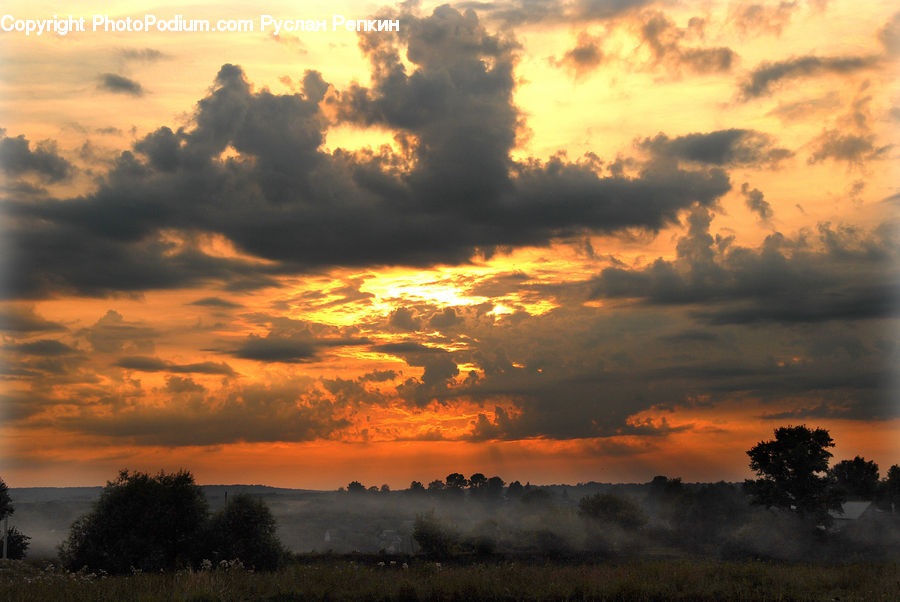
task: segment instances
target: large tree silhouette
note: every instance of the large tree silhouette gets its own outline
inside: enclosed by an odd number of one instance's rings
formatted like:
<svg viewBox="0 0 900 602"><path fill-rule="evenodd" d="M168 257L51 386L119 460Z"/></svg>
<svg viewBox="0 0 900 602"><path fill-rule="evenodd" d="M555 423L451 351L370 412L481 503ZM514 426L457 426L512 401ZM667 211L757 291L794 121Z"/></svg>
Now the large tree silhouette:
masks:
<svg viewBox="0 0 900 602"><path fill-rule="evenodd" d="M866 460L857 455L853 460L844 460L833 467L830 474L835 478L837 486L847 495L866 500L873 500L878 490L879 480L879 468L875 462Z"/></svg>
<svg viewBox="0 0 900 602"><path fill-rule="evenodd" d="M818 428L813 431L804 425L777 428L774 432L776 439L759 443L746 452L750 458L750 467L762 478L745 481L745 487L753 503L770 507L777 507L810 517L821 523L829 522L828 510L840 510L843 499L827 474L829 459L832 455L827 448L834 447L834 443L827 430Z"/></svg>

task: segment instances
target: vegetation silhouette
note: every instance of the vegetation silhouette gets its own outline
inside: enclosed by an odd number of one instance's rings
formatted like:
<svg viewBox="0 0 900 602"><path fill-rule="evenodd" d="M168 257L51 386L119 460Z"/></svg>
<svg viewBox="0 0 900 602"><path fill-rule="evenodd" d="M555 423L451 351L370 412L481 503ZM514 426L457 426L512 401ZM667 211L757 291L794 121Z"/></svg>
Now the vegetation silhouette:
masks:
<svg viewBox="0 0 900 602"><path fill-rule="evenodd" d="M836 487L847 497L863 500L871 500L875 498L879 487L879 468L875 462L866 460L857 455L853 460L844 460L835 465L830 471L830 475L835 481Z"/></svg>
<svg viewBox="0 0 900 602"><path fill-rule="evenodd" d="M227 505L212 516L206 535L204 557L216 562L238 559L245 565L260 570L275 570L283 561L287 553L276 535L276 522L269 509L264 502L248 494L240 493L229 499Z"/></svg>
<svg viewBox="0 0 900 602"><path fill-rule="evenodd" d="M843 496L828 473L828 463L832 455L827 448L834 447L834 443L827 430L819 428L812 430L803 425L777 428L774 432L776 439L759 443L746 452L751 459L750 466L761 478L745 481L745 488L753 503L767 507L775 507L794 512L822 524L830 524L829 511L842 509Z"/></svg>
<svg viewBox="0 0 900 602"><path fill-rule="evenodd" d="M21 559L25 557L29 544L30 538L18 530L15 526L7 527L6 538L6 557L10 559ZM9 491L8 487L1 477L0 480L0 525L2 525L4 519L13 514L15 510Z"/></svg>
<svg viewBox="0 0 900 602"><path fill-rule="evenodd" d="M239 494L210 519L208 504L200 487L195 484L192 474L183 470L173 474L160 473L154 477L144 473L121 470L116 480L107 483L92 511L75 521L67 539L59 548L60 559L69 570L79 570L84 567L116 574L138 571L172 570L198 565L202 559L231 560L238 559L246 566L262 569L276 568L283 557L281 544L275 536L275 522L264 503Z"/></svg>

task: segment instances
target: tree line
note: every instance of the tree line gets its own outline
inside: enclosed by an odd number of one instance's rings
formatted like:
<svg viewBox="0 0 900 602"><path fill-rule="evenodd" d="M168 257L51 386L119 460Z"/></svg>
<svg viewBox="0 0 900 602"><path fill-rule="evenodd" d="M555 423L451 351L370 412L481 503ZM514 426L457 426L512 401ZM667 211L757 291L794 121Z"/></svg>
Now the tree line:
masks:
<svg viewBox="0 0 900 602"><path fill-rule="evenodd" d="M892 465L882 479L877 464L858 456L829 467L833 442L827 430L788 425L774 430L774 439L760 442L746 452L757 478L742 483L684 484L681 479L658 476L642 487L641 500L623 492L622 486L567 501L561 513L549 488L474 473L467 478L457 471L426 485L414 480L408 489L393 493L387 485L368 487L356 480L338 491L350 497L388 495L446 502L445 508L464 500L483 502L489 518L461 529L435 514L434 510L417 515L413 534L424 554L437 557L466 553L492 553L499 550L549 552L577 549L606 554L647 538L701 551L756 537L777 525L769 548L783 546L786 532L797 541L828 528L834 514L848 500L872 500L887 510L900 503L900 466ZM167 570L239 560L246 566L262 570L276 569L289 555L277 537L275 520L265 502L244 493L230 497L223 508L212 514L203 492L189 472L149 474L122 470L116 479L107 483L90 512L75 521L59 550L60 559L71 571L87 567L112 573ZM10 558L24 557L29 538L12 527L7 533ZM15 511L6 485L0 479L0 521ZM760 515L753 507L775 510L781 514ZM562 488L564 498L570 489Z"/></svg>

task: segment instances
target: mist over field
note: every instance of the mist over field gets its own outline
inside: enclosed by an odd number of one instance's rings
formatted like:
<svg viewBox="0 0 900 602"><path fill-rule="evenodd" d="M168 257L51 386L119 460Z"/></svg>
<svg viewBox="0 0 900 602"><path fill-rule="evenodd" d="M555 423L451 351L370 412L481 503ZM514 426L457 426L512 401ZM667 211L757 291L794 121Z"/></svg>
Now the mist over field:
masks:
<svg viewBox="0 0 900 602"><path fill-rule="evenodd" d="M864 520L838 519L828 534L811 532L808 524L789 513L752 506L738 483L682 484L680 480L659 478L655 482L642 484L595 484L528 486L519 493L480 497L469 491L310 491L251 485L201 486L212 512L224 507L227 497L247 492L267 504L277 522L277 535L285 547L293 553L386 554L393 557L424 553L415 535L417 525L432 529L441 540L446 556L481 557L488 555L553 559L605 559L641 557L672 558L688 555L716 558L764 558L780 560L839 560L900 561L900 515L891 513L890 506L873 504ZM90 510L103 488L25 488L9 490L17 506L12 523L32 538L28 556L32 558L54 558L74 519ZM628 503L608 516L589 517L578 502L599 494Z"/></svg>

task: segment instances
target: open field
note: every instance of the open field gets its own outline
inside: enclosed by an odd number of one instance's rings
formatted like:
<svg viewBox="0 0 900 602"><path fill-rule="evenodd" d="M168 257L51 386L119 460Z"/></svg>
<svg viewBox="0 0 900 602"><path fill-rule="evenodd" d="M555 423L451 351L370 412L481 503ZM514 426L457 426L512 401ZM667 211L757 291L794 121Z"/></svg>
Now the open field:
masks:
<svg viewBox="0 0 900 602"><path fill-rule="evenodd" d="M408 560L408 569L403 566L404 559L379 561L376 557L316 557L305 557L274 573L256 573L236 568L113 577L67 572L35 562L7 561L0 566L0 599L11 601L88 600L280 601L361 599L366 600L547 600L609 599L624 600L896 600L900 594L900 565L895 563L849 564L820 564L686 560L650 560L598 563L511 562L507 561L458 564L433 562L414 557Z"/></svg>

